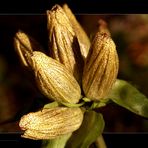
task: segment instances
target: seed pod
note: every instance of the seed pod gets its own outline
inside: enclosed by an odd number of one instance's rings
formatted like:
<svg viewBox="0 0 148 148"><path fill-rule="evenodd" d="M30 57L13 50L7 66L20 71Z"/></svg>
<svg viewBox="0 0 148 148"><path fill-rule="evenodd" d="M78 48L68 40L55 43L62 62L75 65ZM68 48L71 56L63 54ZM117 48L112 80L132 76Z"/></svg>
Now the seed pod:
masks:
<svg viewBox="0 0 148 148"><path fill-rule="evenodd" d="M83 76L82 81L83 88L85 95L91 99L96 101L100 99L105 97L107 95L116 79L118 71L119 64L118 61L118 57L115 44L109 35L105 33L101 34L100 32L96 33L96 34L89 52L84 68Z"/></svg>
<svg viewBox="0 0 148 148"><path fill-rule="evenodd" d="M14 40L14 45L16 50L20 57L22 62L23 62L24 66L30 66L31 62L32 62L30 58L31 58L32 55L34 50L40 50L38 51L42 50L42 48L40 44L33 38L30 36L19 30L15 35Z"/></svg>
<svg viewBox="0 0 148 148"><path fill-rule="evenodd" d="M69 20L64 11L59 5L55 5L51 10L52 11L47 11L47 26L49 34L49 53L51 57L57 60L61 63L65 65L65 66L74 76L79 83L81 83L82 72L83 62L82 56L81 54L79 45L78 40L73 29Z"/></svg>
<svg viewBox="0 0 148 148"><path fill-rule="evenodd" d="M45 96L47 96L49 99L54 100L59 102L68 103L77 103L79 100L81 96L81 90L79 85L71 73L67 70L65 66L57 61L47 56L44 53L36 51L34 53L33 51L33 56L31 57L32 61L33 62L32 67L35 73L36 80L39 88Z"/></svg>
<svg viewBox="0 0 148 148"><path fill-rule="evenodd" d="M80 126L83 120L83 113L81 109L79 108L71 108L61 107L57 107L55 108L47 109L43 109L43 110L27 114L22 117L19 123L19 125L23 131L24 129L25 131L24 135L21 136L23 137L33 139L53 139L58 137L59 136L70 133L78 129Z"/></svg>
<svg viewBox="0 0 148 148"><path fill-rule="evenodd" d="M81 53L84 59L85 60L87 56L90 46L90 41L86 33L80 24L77 20L75 16L70 9L66 3L65 5L64 3L63 8L70 21L75 32L78 39L78 40L80 47Z"/></svg>

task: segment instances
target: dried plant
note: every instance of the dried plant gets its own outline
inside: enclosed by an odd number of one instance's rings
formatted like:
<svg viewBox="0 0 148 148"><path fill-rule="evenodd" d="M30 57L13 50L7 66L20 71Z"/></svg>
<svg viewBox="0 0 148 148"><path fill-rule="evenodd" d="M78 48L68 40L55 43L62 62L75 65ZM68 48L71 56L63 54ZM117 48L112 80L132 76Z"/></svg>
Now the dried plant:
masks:
<svg viewBox="0 0 148 148"><path fill-rule="evenodd" d="M24 65L32 69L35 78L36 84L45 97L49 99L49 103L45 105L36 112L32 112L21 117L19 125L24 132L23 137L38 140L43 140L42 148L61 148L65 147L72 148L84 148L89 147L92 143L96 141L97 145L100 145L100 148L106 147L102 140L103 140L101 135L104 129L105 125L102 114L98 112L99 108L113 102L141 116L148 118L148 99L130 84L126 81L117 79L119 65L119 61L115 43L112 38L106 23L102 20L99 21L100 23L98 30L94 36L91 43L86 33L66 3L63 7L56 5L50 10L47 10L47 28L48 34L49 56L42 52L45 50L31 37L21 31L17 32L14 38L14 42L15 48Z"/></svg>

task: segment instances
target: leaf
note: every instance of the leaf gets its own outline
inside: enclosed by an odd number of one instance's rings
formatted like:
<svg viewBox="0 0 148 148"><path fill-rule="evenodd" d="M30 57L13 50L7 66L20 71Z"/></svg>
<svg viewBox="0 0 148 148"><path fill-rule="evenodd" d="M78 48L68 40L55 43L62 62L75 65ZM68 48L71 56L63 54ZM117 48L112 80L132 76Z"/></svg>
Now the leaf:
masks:
<svg viewBox="0 0 148 148"><path fill-rule="evenodd" d="M50 140L43 140L41 148L64 148L67 141L71 135L71 133L61 136L58 138Z"/></svg>
<svg viewBox="0 0 148 148"><path fill-rule="evenodd" d="M134 113L144 117L148 118L148 101L147 97L140 92L133 86L127 82L123 80L119 80L118 78L113 86L112 90L108 96L108 98L109 98L114 102L120 106L121 106L129 110Z"/></svg>
<svg viewBox="0 0 148 148"><path fill-rule="evenodd" d="M89 112L85 112L84 117L83 123L82 124L80 128L75 132L73 134L70 139L69 139L67 143L66 148L88 148L102 133L105 125L102 114L98 113L97 113L94 111L87 111Z"/></svg>

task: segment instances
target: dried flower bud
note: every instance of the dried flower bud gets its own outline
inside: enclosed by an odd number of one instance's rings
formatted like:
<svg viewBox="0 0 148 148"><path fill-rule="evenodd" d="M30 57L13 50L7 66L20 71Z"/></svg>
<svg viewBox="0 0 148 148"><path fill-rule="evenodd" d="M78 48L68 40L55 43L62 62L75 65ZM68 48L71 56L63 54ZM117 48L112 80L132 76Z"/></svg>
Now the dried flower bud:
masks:
<svg viewBox="0 0 148 148"><path fill-rule="evenodd" d="M83 120L83 111L79 108L71 108L61 107L57 107L55 108L47 109L43 109L43 110L25 115L21 118L19 125L23 131L24 129L25 131L24 135L21 136L23 137L33 139L51 139L56 138L59 136L70 133L78 129L80 126Z"/></svg>
<svg viewBox="0 0 148 148"><path fill-rule="evenodd" d="M38 51L42 50L42 48L40 44L34 39L28 35L21 31L18 31L15 35L14 40L14 44L15 48L21 59L24 65L25 66L29 66L31 63L32 62L30 58L31 58L32 55L34 50L40 50Z"/></svg>
<svg viewBox="0 0 148 148"><path fill-rule="evenodd" d="M52 11L47 11L47 26L49 34L49 53L51 57L57 60L61 63L65 65L65 66L74 76L79 83L81 83L82 72L83 70L82 68L84 63L83 62L82 56L81 54L79 45L78 40L73 29L69 20L64 11L59 5L55 5L51 10Z"/></svg>
<svg viewBox="0 0 148 148"><path fill-rule="evenodd" d="M67 70L65 66L57 61L49 57L43 53L41 52L35 51L34 53L33 51L33 55L31 58L33 63L32 65L33 71L34 69L36 79L38 86L44 95L45 95L50 99L60 102L67 103L77 103L79 100L81 96L81 90L79 85L71 73Z"/></svg>
<svg viewBox="0 0 148 148"><path fill-rule="evenodd" d="M65 5L64 3L63 8L70 21L75 32L78 39L78 40L80 47L81 53L84 59L85 60L87 56L90 46L90 41L86 33L80 24L77 20L75 16L70 9L66 3Z"/></svg>
<svg viewBox="0 0 148 148"><path fill-rule="evenodd" d="M119 63L118 62L118 55L117 55L115 43L113 41L107 34L98 32L95 37L93 41L84 67L84 70L82 82L84 92L86 96L93 100L98 100L105 97L107 95L116 79L117 76Z"/></svg>

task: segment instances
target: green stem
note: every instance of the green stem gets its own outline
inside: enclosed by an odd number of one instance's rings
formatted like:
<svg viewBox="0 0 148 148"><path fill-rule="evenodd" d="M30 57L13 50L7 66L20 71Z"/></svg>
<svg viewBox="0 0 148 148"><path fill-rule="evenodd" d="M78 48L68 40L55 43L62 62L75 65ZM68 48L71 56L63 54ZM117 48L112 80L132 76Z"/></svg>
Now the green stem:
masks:
<svg viewBox="0 0 148 148"><path fill-rule="evenodd" d="M86 102L91 102L93 100L88 99L90 98L84 97L81 99Z"/></svg>
<svg viewBox="0 0 148 148"><path fill-rule="evenodd" d="M48 140L43 140L41 148L65 148L66 143L70 137L72 133L71 133L64 135L54 139Z"/></svg>
<svg viewBox="0 0 148 148"><path fill-rule="evenodd" d="M59 103L55 101L51 103L49 103L44 105L44 108L48 108L46 109L57 107L59 106Z"/></svg>
<svg viewBox="0 0 148 148"><path fill-rule="evenodd" d="M98 102L96 102L94 101L90 107L90 110L97 108L100 108L106 106L109 102L111 100L107 99L102 99Z"/></svg>
<svg viewBox="0 0 148 148"><path fill-rule="evenodd" d="M107 148L106 144L105 143L104 139L102 135L100 135L95 142L95 143L97 147L98 148Z"/></svg>
<svg viewBox="0 0 148 148"><path fill-rule="evenodd" d="M82 102L78 104L65 103L62 102L61 104L65 105L63 106L72 107L80 107L86 103L84 102Z"/></svg>

